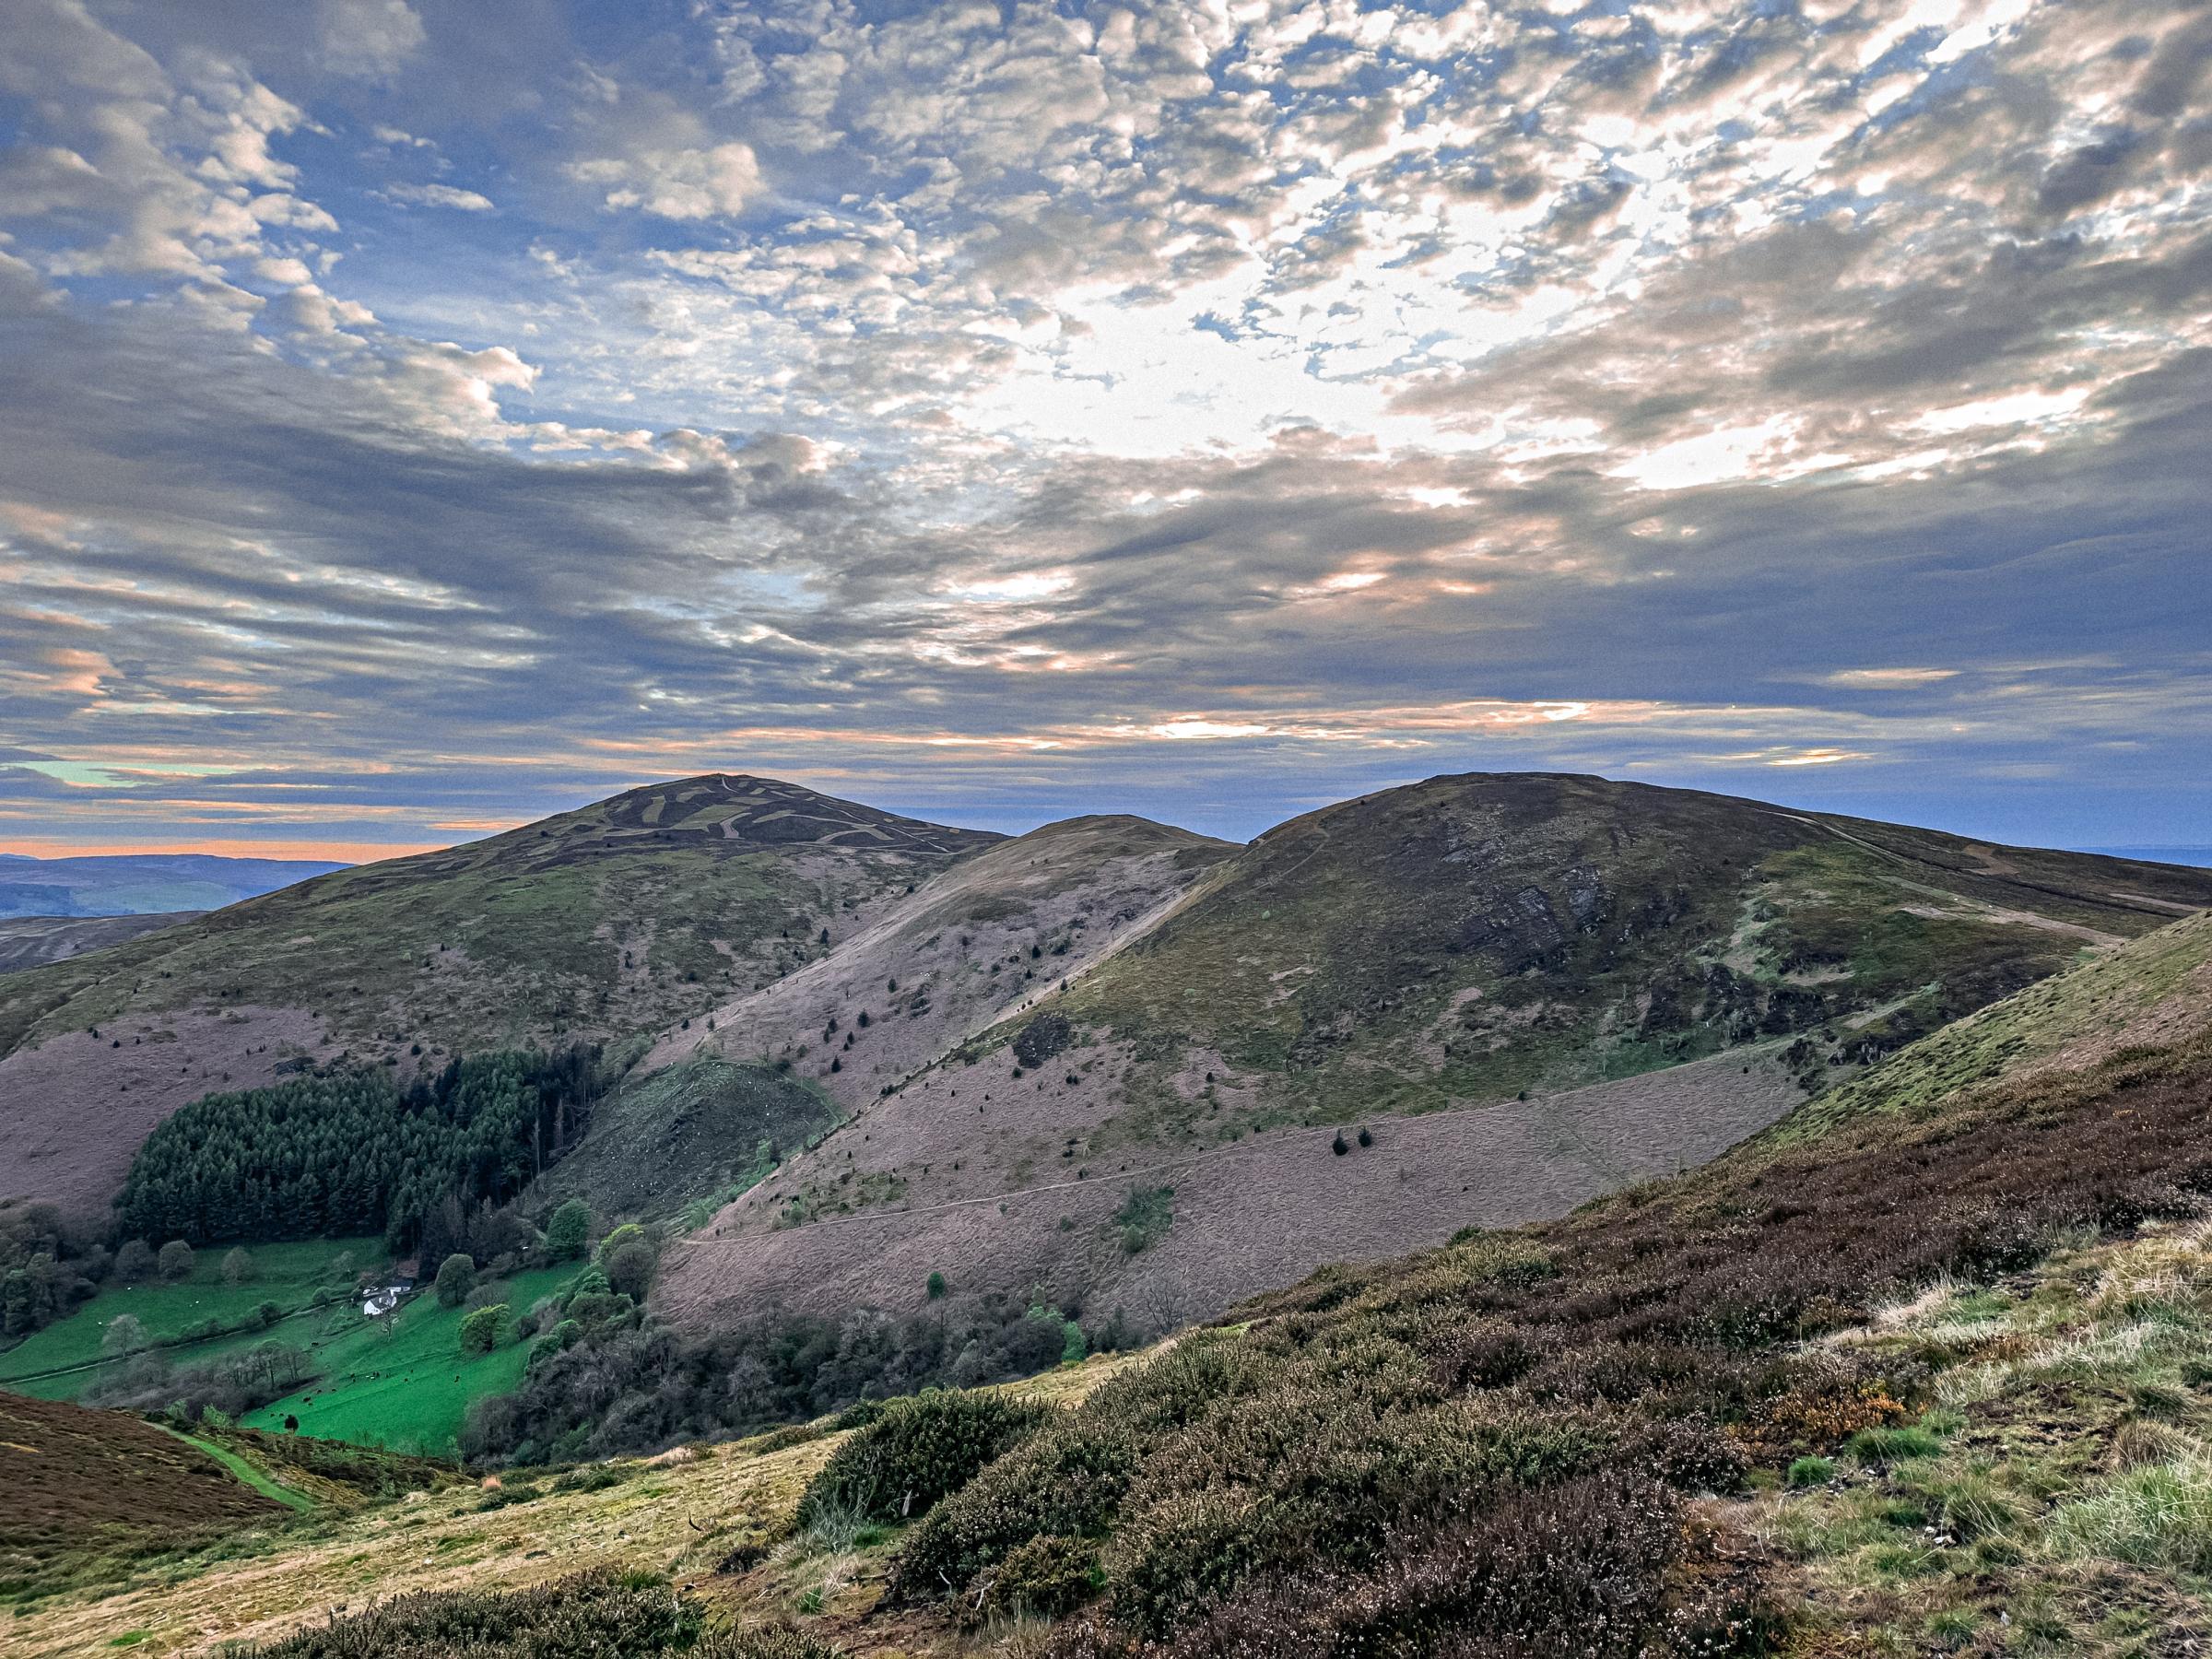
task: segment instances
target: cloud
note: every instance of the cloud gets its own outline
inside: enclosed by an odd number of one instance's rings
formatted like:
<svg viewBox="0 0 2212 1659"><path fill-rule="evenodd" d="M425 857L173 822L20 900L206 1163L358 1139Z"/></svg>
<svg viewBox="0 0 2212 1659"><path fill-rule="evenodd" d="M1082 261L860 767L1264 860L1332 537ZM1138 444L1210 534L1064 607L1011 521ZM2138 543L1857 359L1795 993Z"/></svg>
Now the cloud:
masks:
<svg viewBox="0 0 2212 1659"><path fill-rule="evenodd" d="M438 183L414 184L402 183L390 186L382 193L388 199L415 205L446 208L473 213L488 213L497 211L496 204L489 198L476 191Z"/></svg>
<svg viewBox="0 0 2212 1659"><path fill-rule="evenodd" d="M728 142L702 149L656 149L624 158L601 158L571 164L570 175L585 183L608 186L602 198L609 209L637 209L669 219L688 220L739 214L761 189L761 178L753 149L740 142Z"/></svg>
<svg viewBox="0 0 2212 1659"><path fill-rule="evenodd" d="M1283 803L1472 765L1577 767L2030 830L2134 813L2153 840L2203 807L2212 705L2199 576L2212 412L2212 146L2204 139L2212 30L2181 0L1533 6L768 4L650 17L350 5L100 11L31 0L0 74L24 115L0 164L0 347L17 383L0 422L0 720L26 751L89 782L0 784L0 830L71 818L419 840L668 771L774 770L895 805L1015 821L1113 803L1248 831Z"/></svg>
<svg viewBox="0 0 2212 1659"><path fill-rule="evenodd" d="M321 29L319 55L323 63L338 75L379 78L393 74L425 41L426 30L419 16L403 0L320 0L316 9Z"/></svg>

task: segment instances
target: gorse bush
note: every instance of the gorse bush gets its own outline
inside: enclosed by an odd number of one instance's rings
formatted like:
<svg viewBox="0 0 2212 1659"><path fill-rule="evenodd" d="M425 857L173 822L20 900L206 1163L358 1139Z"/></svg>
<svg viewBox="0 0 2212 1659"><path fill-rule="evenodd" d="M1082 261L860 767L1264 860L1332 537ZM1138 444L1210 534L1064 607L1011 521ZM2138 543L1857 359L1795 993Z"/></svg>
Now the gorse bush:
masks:
<svg viewBox="0 0 2212 1659"><path fill-rule="evenodd" d="M1102 1607L1054 1637L1058 1655L1353 1654L1565 1655L1763 1652L1779 1630L1756 1546L1688 1516L1684 1495L1736 1490L1752 1465L1821 1482L1840 1452L1885 1465L1941 1450L1936 1434L1905 1420L1928 1394L1929 1371L1907 1353L1826 1349L1800 1340L1864 1319L1881 1301L1936 1277L2007 1271L2082 1231L2190 1211L2212 1184L2203 1068L2119 1067L2096 1082L1980 1100L1918 1125L1885 1122L1811 1149L1765 1152L1522 1235L1482 1236L1398 1264L1332 1271L1236 1312L1245 1329L1190 1337L1163 1358L1108 1383L942 1500L909 1535L893 1579L894 1598L990 1603L1017 1565L1096 1560ZM2069 1512L2068 1526L2123 1558L2185 1564L2211 1531L2200 1472L2170 1462L2137 1470ZM1996 1512L1989 1494L1959 1486L1928 1497L1928 1512L1966 1532Z"/></svg>
<svg viewBox="0 0 2212 1659"><path fill-rule="evenodd" d="M1105 1583L1095 1543L1053 1535L1041 1535L1016 1547L988 1578L972 1608L979 1621L994 1617L1053 1618L1068 1614L1097 1594Z"/></svg>
<svg viewBox="0 0 2212 1659"><path fill-rule="evenodd" d="M875 1420L841 1445L804 1493L797 1516L804 1526L815 1512L832 1506L879 1521L918 1517L1041 1425L1052 1412L1050 1406L997 1394L936 1391L889 1403Z"/></svg>
<svg viewBox="0 0 2212 1659"><path fill-rule="evenodd" d="M237 1659L652 1659L670 1652L694 1651L700 1620L665 1582L600 1571L541 1587L508 1593L465 1591L410 1594L266 1645L236 1649ZM754 1659L746 1649L722 1649L734 1659ZM774 1650L762 1650L758 1659L782 1659ZM794 1650L791 1659L813 1659Z"/></svg>

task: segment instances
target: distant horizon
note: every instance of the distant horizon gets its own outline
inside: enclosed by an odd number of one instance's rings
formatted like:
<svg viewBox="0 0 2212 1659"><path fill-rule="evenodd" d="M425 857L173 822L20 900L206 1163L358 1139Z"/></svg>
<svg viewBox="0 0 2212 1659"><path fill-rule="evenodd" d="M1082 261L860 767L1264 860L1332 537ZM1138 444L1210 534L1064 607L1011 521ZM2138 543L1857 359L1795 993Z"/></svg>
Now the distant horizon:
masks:
<svg viewBox="0 0 2212 1659"><path fill-rule="evenodd" d="M146 841L66 841L53 837L24 837L0 841L0 853L45 860L82 857L135 857L191 854L359 865L447 850L587 806L630 789L679 781L687 772L618 782L601 792L545 807L443 841L404 842L233 837ZM1301 794L1265 807L1247 798L1238 818L1250 825L1242 833L1110 801L1094 801L1068 811L1046 811L1031 817L959 811L958 806L915 806L860 788L827 786L790 772L769 772L756 767L734 766L713 770L730 775L769 776L904 817L1012 835L1026 833L1048 823L1090 813L1124 813L1245 843L1267 830L1319 807L1461 771L1507 771L1536 770L1518 767L1465 768L1376 782L1321 800ZM2212 842L2144 840L2094 842L2075 839L1991 832L1984 828L1809 798L1794 798L1792 792L1742 793L1696 783L1617 777L1610 780L1729 794L1785 807L1892 822L2009 846L2086 853L2160 862L2152 853L2186 854L2165 862L2212 866Z"/></svg>

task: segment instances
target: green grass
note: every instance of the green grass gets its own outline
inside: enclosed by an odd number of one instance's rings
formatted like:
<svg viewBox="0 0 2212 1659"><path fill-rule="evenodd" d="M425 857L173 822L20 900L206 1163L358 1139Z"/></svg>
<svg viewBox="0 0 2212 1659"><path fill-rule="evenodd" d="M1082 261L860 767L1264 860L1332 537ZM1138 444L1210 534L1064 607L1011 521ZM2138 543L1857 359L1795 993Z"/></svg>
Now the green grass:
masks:
<svg viewBox="0 0 2212 1659"><path fill-rule="evenodd" d="M168 1342L210 1318L230 1327L247 1321L264 1301L274 1301L288 1312L351 1290L352 1275L336 1273L337 1258L350 1253L356 1270L382 1269L387 1260L380 1239L286 1242L249 1247L257 1271L251 1280L234 1287L224 1282L221 1247L198 1251L191 1277L175 1285L151 1281L135 1286L109 1285L70 1316L34 1334L0 1357L0 1385L41 1398L76 1400L100 1373L89 1370L41 1379L31 1374L98 1360L108 1323L123 1314L136 1316L154 1343ZM255 1328L173 1350L169 1356L174 1365L194 1364L273 1339L304 1344L302 1327L313 1322L294 1320L270 1329Z"/></svg>
<svg viewBox="0 0 2212 1659"><path fill-rule="evenodd" d="M515 1387L527 1361L528 1344L513 1341L484 1357L465 1357L460 1351L459 1332L466 1309L441 1307L427 1294L406 1304L387 1334L381 1324L355 1320L311 1347L323 1375L317 1382L244 1417L242 1426L282 1432L288 1416L298 1417L300 1433L367 1445L436 1454L452 1451L472 1400ZM519 1314L573 1277L578 1269L571 1265L517 1273L505 1282L509 1304Z"/></svg>
<svg viewBox="0 0 2212 1659"><path fill-rule="evenodd" d="M180 1439L219 1463L242 1483L260 1494L299 1511L311 1511L317 1507L312 1499L277 1482L250 1461L230 1449L200 1437L171 1430Z"/></svg>
<svg viewBox="0 0 2212 1659"><path fill-rule="evenodd" d="M2075 1042L2100 1036L2172 996L2204 959L2212 932L2212 913L2189 917L1955 1022L1889 1060L1877 1074L1847 1085L1790 1117L1774 1134L1781 1142L1816 1139L1847 1118L1876 1113L1918 1115L1959 1091L1994 1083L2014 1067L2060 1052Z"/></svg>
<svg viewBox="0 0 2212 1659"><path fill-rule="evenodd" d="M245 1426L281 1431L288 1414L300 1417L302 1432L398 1450L450 1451L472 1400L516 1385L526 1359L527 1344L511 1343L486 1356L463 1357L458 1332L466 1310L441 1308L427 1294L405 1306L387 1334L381 1324L362 1320L350 1295L328 1311L168 1351L172 1366L194 1365L274 1338L308 1349L320 1373L316 1382L245 1418ZM211 1316L229 1323L247 1317L264 1300L300 1309L343 1288L330 1274L337 1256L351 1252L359 1267L382 1267L386 1262L379 1241L276 1243L250 1249L260 1270L253 1281L233 1288L222 1281L219 1250L200 1251L193 1277L183 1284L108 1288L83 1308L0 1358L0 1385L43 1399L77 1400L102 1372L93 1370L14 1382L29 1372L96 1360L108 1322L124 1312L136 1315L158 1342ZM574 1276L571 1265L520 1273L507 1280L510 1304L519 1315Z"/></svg>

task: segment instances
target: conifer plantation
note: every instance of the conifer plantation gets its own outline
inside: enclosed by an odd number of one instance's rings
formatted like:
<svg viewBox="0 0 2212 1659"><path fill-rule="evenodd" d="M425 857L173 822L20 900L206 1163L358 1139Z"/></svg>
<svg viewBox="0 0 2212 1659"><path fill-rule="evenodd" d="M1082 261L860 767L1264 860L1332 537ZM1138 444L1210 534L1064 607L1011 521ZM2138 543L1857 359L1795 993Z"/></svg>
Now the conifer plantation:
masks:
<svg viewBox="0 0 2212 1659"><path fill-rule="evenodd" d="M513 1050L456 1060L402 1088L382 1073L354 1072L296 1078L265 1088L207 1095L160 1124L140 1149L117 1205L118 1223L125 1235L206 1243L383 1234L395 1251L413 1247L426 1213L450 1196L502 1204L570 1147L587 1125L599 1051L581 1044L552 1053Z"/></svg>

